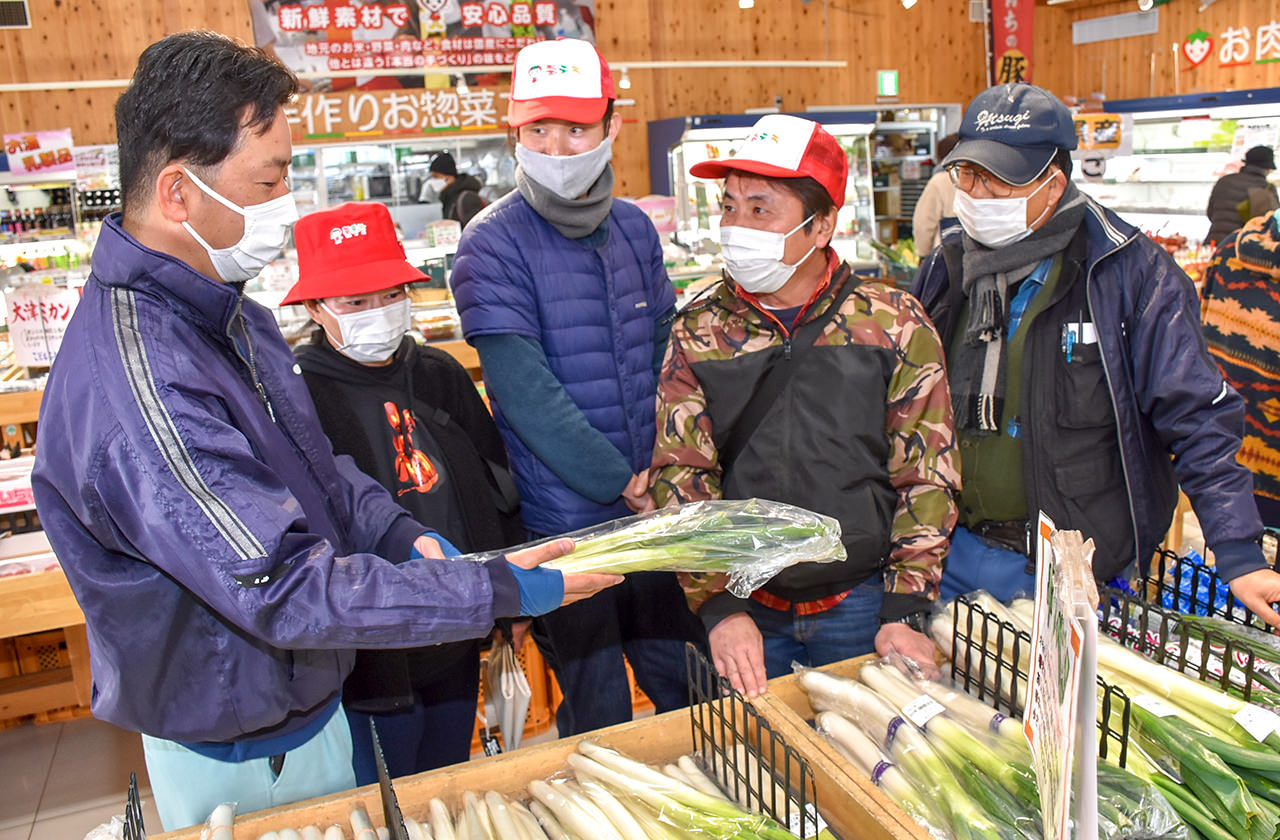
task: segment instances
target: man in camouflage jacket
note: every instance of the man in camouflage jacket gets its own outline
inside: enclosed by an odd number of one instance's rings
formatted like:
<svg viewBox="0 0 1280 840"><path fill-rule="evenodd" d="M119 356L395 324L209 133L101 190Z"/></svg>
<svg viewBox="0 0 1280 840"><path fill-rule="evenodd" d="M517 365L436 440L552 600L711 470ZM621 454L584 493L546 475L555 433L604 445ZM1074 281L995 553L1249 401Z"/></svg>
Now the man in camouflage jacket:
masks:
<svg viewBox="0 0 1280 840"><path fill-rule="evenodd" d="M750 696L763 691L765 679L789 672L792 659L814 666L870 652L901 652L931 666L933 645L921 632L924 615L937 595L942 563L956 516L953 494L960 477L953 442L952 412L939 337L917 302L907 293L853 276L829 246L845 191L847 160L838 143L817 124L795 117L771 115L761 119L736 157L697 164L691 171L697 177L726 177L721 231L728 276L677 317L660 377L651 491L658 505L712 498L763 498L795 504L838 519L849 558L837 563L801 564L781 572L746 600L727 593L723 576L682 576L691 605L705 622L717 670ZM764 413L749 407L772 367L793 364Z"/></svg>

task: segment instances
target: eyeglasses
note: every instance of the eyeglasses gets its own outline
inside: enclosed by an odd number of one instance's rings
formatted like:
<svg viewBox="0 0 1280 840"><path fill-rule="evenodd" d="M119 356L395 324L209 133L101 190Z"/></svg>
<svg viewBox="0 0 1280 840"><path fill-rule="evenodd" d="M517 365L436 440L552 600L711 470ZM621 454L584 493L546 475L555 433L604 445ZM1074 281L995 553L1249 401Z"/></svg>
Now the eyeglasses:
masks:
<svg viewBox="0 0 1280 840"><path fill-rule="evenodd" d="M1005 198L1011 196L1017 187L1006 182L984 169L962 164L954 164L946 168L953 183L960 189L968 193L980 182L985 190L995 198Z"/></svg>

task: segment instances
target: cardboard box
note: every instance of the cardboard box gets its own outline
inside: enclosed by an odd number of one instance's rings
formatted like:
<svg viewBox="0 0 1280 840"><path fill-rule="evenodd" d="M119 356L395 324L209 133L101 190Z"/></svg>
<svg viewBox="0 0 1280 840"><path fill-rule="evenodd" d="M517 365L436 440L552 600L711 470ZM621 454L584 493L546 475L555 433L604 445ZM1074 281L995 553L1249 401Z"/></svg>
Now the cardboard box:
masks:
<svg viewBox="0 0 1280 840"><path fill-rule="evenodd" d="M653 717L480 760L396 780L394 784L402 813L417 820L426 816L430 799L437 796L456 813L463 792L493 790L509 797L527 800L528 781L547 778L565 769L567 756L574 752L579 741L586 737L650 764L663 764L694 750L693 731L688 710L678 710ZM902 823L906 815L892 813L886 799L873 789L870 796L845 780L836 780L814 765L818 809L837 835L845 840L929 840L923 833ZM233 840L255 840L266 831L314 825L321 829L336 823L343 826L350 837L349 815L354 805L363 806L375 827L384 824L378 788L373 785L274 809L238 816L232 833ZM150 836L154 840L199 840L201 826ZM807 738L786 736L787 743L810 745Z"/></svg>

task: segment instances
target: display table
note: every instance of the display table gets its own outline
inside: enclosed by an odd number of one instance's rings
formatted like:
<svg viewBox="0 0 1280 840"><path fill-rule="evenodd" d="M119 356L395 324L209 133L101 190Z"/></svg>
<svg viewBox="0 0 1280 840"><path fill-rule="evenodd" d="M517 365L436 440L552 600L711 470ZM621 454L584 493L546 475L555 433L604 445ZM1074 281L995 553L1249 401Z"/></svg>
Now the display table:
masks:
<svg viewBox="0 0 1280 840"><path fill-rule="evenodd" d="M85 620L62 570L53 570L0 577L0 639L61 629L65 634L68 664L0 678L0 719L19 717L73 705L88 706L91 698L91 681ZM35 533L23 537L37 537Z"/></svg>

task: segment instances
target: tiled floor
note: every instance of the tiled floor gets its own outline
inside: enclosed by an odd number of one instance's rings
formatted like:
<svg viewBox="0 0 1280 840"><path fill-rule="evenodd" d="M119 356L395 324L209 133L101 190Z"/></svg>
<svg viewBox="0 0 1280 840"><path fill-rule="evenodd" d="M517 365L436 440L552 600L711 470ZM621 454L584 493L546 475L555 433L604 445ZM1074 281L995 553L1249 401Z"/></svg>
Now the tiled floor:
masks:
<svg viewBox="0 0 1280 840"><path fill-rule="evenodd" d="M90 717L40 725L29 724L0 731L0 840L81 840L95 827L123 813L130 771L138 773L145 823L151 833L160 833L160 821L151 801L139 736Z"/></svg>
<svg viewBox="0 0 1280 840"><path fill-rule="evenodd" d="M90 717L63 722L39 725L29 724L0 731L0 840L81 840L95 827L123 814L130 772L137 772L145 825L149 834L159 834L163 830L150 795L140 736ZM525 741L526 746L556 739L555 728Z"/></svg>

